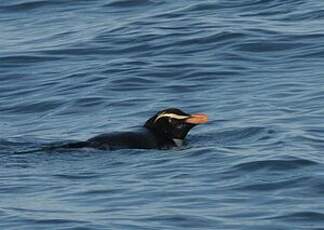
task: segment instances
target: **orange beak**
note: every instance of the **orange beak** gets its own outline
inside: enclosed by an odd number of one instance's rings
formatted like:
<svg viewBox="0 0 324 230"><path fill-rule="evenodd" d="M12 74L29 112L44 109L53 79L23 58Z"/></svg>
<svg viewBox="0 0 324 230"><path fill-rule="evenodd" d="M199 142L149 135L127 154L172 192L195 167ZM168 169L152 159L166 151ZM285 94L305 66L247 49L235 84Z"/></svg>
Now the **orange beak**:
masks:
<svg viewBox="0 0 324 230"><path fill-rule="evenodd" d="M208 116L205 114L194 114L192 115L184 121L187 123L192 124L203 124L208 122Z"/></svg>

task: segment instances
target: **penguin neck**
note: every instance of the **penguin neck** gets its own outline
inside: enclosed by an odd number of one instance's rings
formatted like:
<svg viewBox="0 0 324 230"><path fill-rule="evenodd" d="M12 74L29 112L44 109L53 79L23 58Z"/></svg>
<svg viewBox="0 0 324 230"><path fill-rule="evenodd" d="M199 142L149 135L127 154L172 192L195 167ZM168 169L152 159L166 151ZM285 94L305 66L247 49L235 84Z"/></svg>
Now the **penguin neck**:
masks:
<svg viewBox="0 0 324 230"><path fill-rule="evenodd" d="M157 132L153 129L152 129L145 127L146 129L154 135L156 139L159 144L159 145L164 146L172 147L173 146L179 147L183 146L184 142L184 140L179 138L171 138L167 137L164 135L158 132Z"/></svg>

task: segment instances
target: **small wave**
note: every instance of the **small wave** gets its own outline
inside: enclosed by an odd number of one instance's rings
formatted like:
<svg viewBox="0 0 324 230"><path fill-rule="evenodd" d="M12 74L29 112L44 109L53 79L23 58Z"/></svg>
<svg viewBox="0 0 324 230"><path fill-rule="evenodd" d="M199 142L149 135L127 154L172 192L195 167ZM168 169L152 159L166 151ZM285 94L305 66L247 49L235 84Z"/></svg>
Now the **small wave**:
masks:
<svg viewBox="0 0 324 230"><path fill-rule="evenodd" d="M126 190L122 188L108 188L106 189L90 189L85 191L77 192L73 193L74 196L82 196L86 197L93 196L98 196L102 195L109 196L116 194L122 194Z"/></svg>
<svg viewBox="0 0 324 230"><path fill-rule="evenodd" d="M236 45L236 49L240 51L249 52L260 53L269 52L271 53L276 52L289 51L298 49L304 46L305 46L305 44L300 42L296 43L289 41L291 42L275 41L258 41L254 42L250 41L248 42L243 42L239 44Z"/></svg>
<svg viewBox="0 0 324 230"><path fill-rule="evenodd" d="M78 46L80 47L67 47L60 49L55 49L43 50L39 52L42 53L46 55L48 55L57 59L61 59L61 57L75 56L92 55L101 55L99 54L105 55L109 54L109 50L105 49L107 48L91 47L82 47Z"/></svg>
<svg viewBox="0 0 324 230"><path fill-rule="evenodd" d="M39 149L39 147L40 143L35 141L30 138L24 137L26 138L7 138L1 138L0 141L0 153L3 153L7 155L10 154L20 154L37 152Z"/></svg>
<svg viewBox="0 0 324 230"><path fill-rule="evenodd" d="M224 46L225 42L229 43L230 41L237 40L241 40L245 38L247 34L240 32L224 31L222 32L209 34L207 36L203 34L198 37L190 38L191 37L187 38L186 39L173 44L175 46L181 46L188 45L192 46L194 44L198 44L202 45L209 44L216 44Z"/></svg>
<svg viewBox="0 0 324 230"><path fill-rule="evenodd" d="M57 228L57 225L70 224L80 225L81 224L85 224L90 223L87 221L79 220L64 218L53 218L49 219L28 219L35 224L50 225L55 225Z"/></svg>
<svg viewBox="0 0 324 230"><path fill-rule="evenodd" d="M159 3L158 2L153 0L116 0L102 6L105 7L114 7L118 8L137 7L150 5L155 4Z"/></svg>
<svg viewBox="0 0 324 230"><path fill-rule="evenodd" d="M81 173L76 175L68 174L70 175L64 174L54 174L53 177L60 178L60 179L73 180L82 180L87 179L98 178L98 174L88 173Z"/></svg>
<svg viewBox="0 0 324 230"><path fill-rule="evenodd" d="M322 137L317 137L310 135L301 135L299 136L298 136L294 138L293 139L297 142L304 142L316 145L320 145L324 147L324 138Z"/></svg>
<svg viewBox="0 0 324 230"><path fill-rule="evenodd" d="M233 130L231 130L220 132L216 134L218 142L222 143L225 145L231 146L239 144L251 144L260 143L257 141L269 141L269 139L271 139L275 137L276 132L275 130L264 127L246 127L244 128L240 128Z"/></svg>
<svg viewBox="0 0 324 230"><path fill-rule="evenodd" d="M60 4L61 1L57 1L53 0L49 1L44 0L40 0L38 1L27 1L19 3L7 5L0 7L1 10L12 12L27 11L36 9L42 7L54 5Z"/></svg>
<svg viewBox="0 0 324 230"><path fill-rule="evenodd" d="M177 224L178 226L192 228L196 228L209 227L209 228L213 227L217 223L216 219L210 218L204 216L190 215L173 215L169 214L171 215L158 215L147 218L143 218L143 221L154 222L164 222L168 225L174 226L174 224Z"/></svg>
<svg viewBox="0 0 324 230"><path fill-rule="evenodd" d="M323 52L322 47L314 47L314 49L308 49L304 51L300 51L297 55L295 53L293 57L294 58L299 59L303 58L303 60L306 58L313 58L311 59L319 58L323 58L324 56L324 50Z"/></svg>
<svg viewBox="0 0 324 230"><path fill-rule="evenodd" d="M19 66L23 66L28 65L34 63L40 63L49 61L53 61L60 60L60 58L52 56L38 55L12 55L10 56L0 56L0 66L7 67Z"/></svg>
<svg viewBox="0 0 324 230"><path fill-rule="evenodd" d="M62 101L60 100L45 100L43 101L29 101L31 102L24 101L24 103L20 104L7 105L9 106L7 108L6 106L6 111L9 111L15 113L20 113L24 114L33 113L38 113L54 110L62 105Z"/></svg>
<svg viewBox="0 0 324 230"><path fill-rule="evenodd" d="M29 208L13 207L6 207L5 209L9 211L18 212L22 212L39 213L53 213L57 212L56 210L46 209L33 209ZM63 213L68 213L68 211L64 210L59 210Z"/></svg>
<svg viewBox="0 0 324 230"><path fill-rule="evenodd" d="M324 10L321 9L317 10L311 9L313 10L311 10L292 12L283 16L281 20L287 21L291 21L293 20L294 22L299 21L303 21L320 20L324 18Z"/></svg>
<svg viewBox="0 0 324 230"><path fill-rule="evenodd" d="M237 190L243 191L241 190L250 191L268 191L275 190L277 191L283 189L290 189L294 187L298 187L299 185L304 183L305 180L310 179L307 177L299 177L301 178L293 179L288 179L276 181L266 182L257 182L253 181L253 183L237 187Z"/></svg>
<svg viewBox="0 0 324 230"><path fill-rule="evenodd" d="M308 221L312 223L316 222L320 222L324 224L324 213L320 212L312 211L303 211L299 212L294 212L290 214L277 216L269 218L270 219L281 219L287 221Z"/></svg>
<svg viewBox="0 0 324 230"><path fill-rule="evenodd" d="M235 170L240 171L254 171L267 169L268 170L284 170L282 171L297 169L303 167L311 166L314 165L318 164L317 162L305 159L293 159L291 160L266 160L247 162L241 163L234 166Z"/></svg>

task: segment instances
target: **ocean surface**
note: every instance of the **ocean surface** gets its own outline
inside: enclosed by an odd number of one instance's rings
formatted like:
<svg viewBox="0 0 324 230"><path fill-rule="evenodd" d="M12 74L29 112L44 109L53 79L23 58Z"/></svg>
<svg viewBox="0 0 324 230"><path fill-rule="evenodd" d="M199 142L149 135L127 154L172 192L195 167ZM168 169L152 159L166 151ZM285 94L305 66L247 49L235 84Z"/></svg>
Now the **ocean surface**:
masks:
<svg viewBox="0 0 324 230"><path fill-rule="evenodd" d="M45 229L49 230L160 229L238 229L251 230L324 229L324 1L308 0L218 0L212 1L172 0L1 0L0 5L0 229L35 230ZM90 149L68 150L42 150L42 146L86 139L102 133L126 130L142 125L152 114L169 107L177 107L189 113L207 113L211 121L190 131L186 147L167 150L126 150L106 151Z"/></svg>

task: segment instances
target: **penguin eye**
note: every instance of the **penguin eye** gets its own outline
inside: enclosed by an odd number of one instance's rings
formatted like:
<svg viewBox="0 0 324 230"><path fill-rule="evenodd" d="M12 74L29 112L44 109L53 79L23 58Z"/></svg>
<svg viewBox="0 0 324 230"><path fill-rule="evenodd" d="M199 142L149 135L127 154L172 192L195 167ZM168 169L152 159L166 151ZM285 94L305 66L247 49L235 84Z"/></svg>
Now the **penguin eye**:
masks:
<svg viewBox="0 0 324 230"><path fill-rule="evenodd" d="M178 122L177 120L172 118L168 118L168 123L172 126L176 126Z"/></svg>

